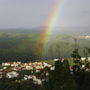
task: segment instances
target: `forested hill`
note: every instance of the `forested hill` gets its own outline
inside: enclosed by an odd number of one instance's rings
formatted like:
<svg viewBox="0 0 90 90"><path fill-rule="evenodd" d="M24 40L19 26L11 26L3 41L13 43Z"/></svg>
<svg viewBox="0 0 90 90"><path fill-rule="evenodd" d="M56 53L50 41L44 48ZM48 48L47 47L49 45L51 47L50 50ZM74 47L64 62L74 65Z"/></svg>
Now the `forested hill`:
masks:
<svg viewBox="0 0 90 90"><path fill-rule="evenodd" d="M42 28L37 28L39 29L34 30L36 29L16 29L0 30L0 61L15 61L19 60L22 61L26 61L35 60L36 58L35 54L36 52L36 48L39 41L39 38L42 32ZM44 51L42 58L47 59L62 57L70 57L71 54L75 46L74 38L77 38L77 42L79 49L80 55L83 56L84 56L84 52L83 51L85 48L86 47L90 48L90 39L88 38L89 39L84 38L80 38L80 36L85 35L90 35L89 33L89 29L87 30L88 34L87 32L86 34L84 29L82 33L81 32L81 28L79 31L75 31L75 30L71 32L71 30L68 30L68 27L67 30L67 32L65 28L61 29L60 27L58 30L57 28L55 33L55 30L51 35L50 37L49 35L49 40L47 46Z"/></svg>

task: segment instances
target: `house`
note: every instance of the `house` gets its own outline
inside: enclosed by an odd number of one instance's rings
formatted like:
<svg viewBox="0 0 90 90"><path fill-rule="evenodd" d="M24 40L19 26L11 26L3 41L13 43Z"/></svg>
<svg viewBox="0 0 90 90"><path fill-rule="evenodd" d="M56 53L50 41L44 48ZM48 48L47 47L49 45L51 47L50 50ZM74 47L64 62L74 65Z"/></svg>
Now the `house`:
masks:
<svg viewBox="0 0 90 90"><path fill-rule="evenodd" d="M7 79L8 78L14 78L19 76L19 74L17 72L13 71L9 72L6 74Z"/></svg>

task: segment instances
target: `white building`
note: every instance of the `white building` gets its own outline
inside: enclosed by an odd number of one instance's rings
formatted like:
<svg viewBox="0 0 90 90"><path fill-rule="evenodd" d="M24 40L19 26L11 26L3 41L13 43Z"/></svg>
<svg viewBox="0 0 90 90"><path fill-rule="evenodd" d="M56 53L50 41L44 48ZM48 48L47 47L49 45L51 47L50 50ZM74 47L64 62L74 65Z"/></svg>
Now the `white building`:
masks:
<svg viewBox="0 0 90 90"><path fill-rule="evenodd" d="M17 72L13 71L12 72L8 72L6 75L7 78L13 78L18 77L19 74Z"/></svg>

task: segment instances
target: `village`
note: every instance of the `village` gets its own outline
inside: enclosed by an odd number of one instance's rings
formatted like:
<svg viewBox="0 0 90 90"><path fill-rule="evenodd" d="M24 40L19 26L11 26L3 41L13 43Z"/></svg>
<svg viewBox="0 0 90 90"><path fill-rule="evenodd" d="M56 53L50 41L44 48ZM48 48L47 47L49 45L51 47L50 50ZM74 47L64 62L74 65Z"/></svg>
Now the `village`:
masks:
<svg viewBox="0 0 90 90"><path fill-rule="evenodd" d="M19 82L27 80L33 79L34 83L39 84L41 84L43 80L44 82L45 78L40 79L37 75L39 73L46 68L49 68L50 70L54 70L55 67L51 65L44 62L30 62L26 63L18 62L5 62L7 63L2 63L0 66L0 79L5 78L12 79L13 78L17 78L15 79L17 83L18 82ZM45 76L45 77L49 75L47 74L49 74L47 70L45 71L43 71L43 73ZM20 75L20 72L22 72L24 71L23 75L22 73ZM18 80L16 79L19 78Z"/></svg>
<svg viewBox="0 0 90 90"><path fill-rule="evenodd" d="M42 83L43 82L48 79L49 73L49 71L54 71L55 69L55 65L52 65L47 63L43 61L36 61L34 62L29 62L25 63L21 62L5 62L0 64L0 79L5 78L10 79L14 78L15 80L15 82L19 82L19 83L23 81L29 80L33 80L33 83L36 84L41 85ZM90 72L90 59L89 57L87 61L85 57L82 57L81 60L81 62L85 62L89 63L87 64L82 63L82 64L80 68L81 69L87 71L85 72ZM63 63L64 59L60 60L58 59L54 59L53 62L55 62L59 61ZM70 74L73 74L73 66L68 67L70 68Z"/></svg>

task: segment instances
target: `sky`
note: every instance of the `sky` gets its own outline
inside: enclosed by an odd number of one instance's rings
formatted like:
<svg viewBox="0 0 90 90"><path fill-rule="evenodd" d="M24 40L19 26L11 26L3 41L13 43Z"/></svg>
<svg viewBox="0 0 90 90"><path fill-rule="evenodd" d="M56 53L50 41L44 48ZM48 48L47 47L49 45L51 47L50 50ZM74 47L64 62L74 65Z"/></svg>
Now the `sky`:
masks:
<svg viewBox="0 0 90 90"><path fill-rule="evenodd" d="M52 16L52 10L54 9L55 3L59 0L0 0L0 28L34 28L39 27L46 26L46 25L48 21L48 17ZM56 26L66 27L79 26L90 26L90 0L61 0L60 10L59 10L57 14L58 14L58 15Z"/></svg>

